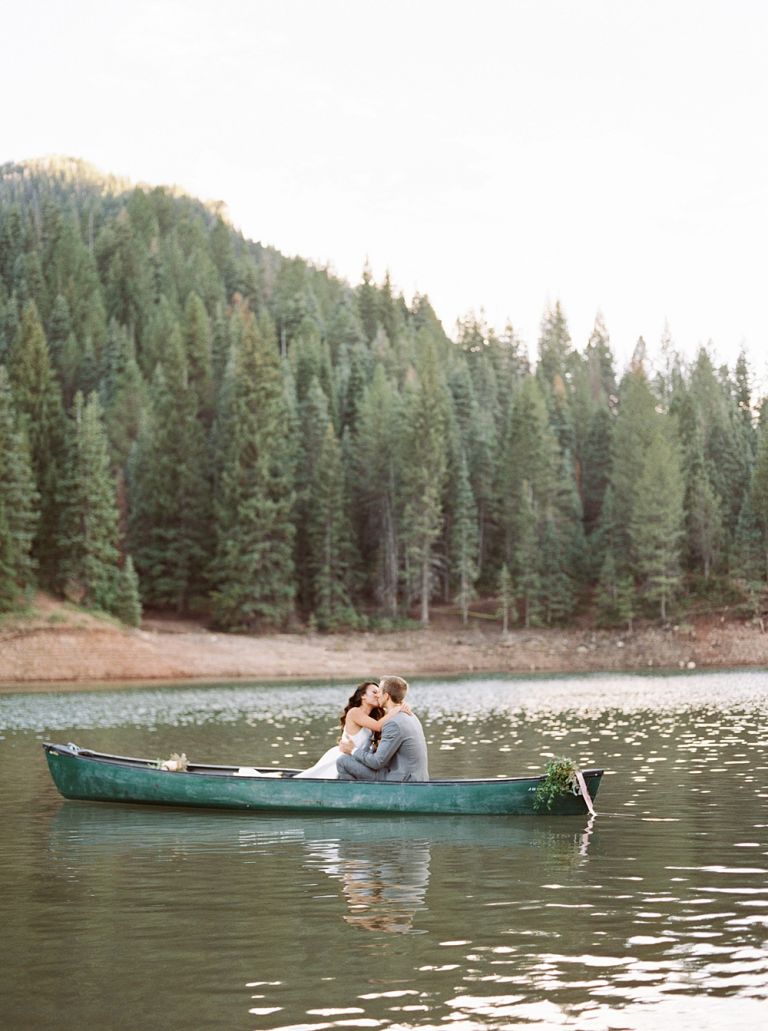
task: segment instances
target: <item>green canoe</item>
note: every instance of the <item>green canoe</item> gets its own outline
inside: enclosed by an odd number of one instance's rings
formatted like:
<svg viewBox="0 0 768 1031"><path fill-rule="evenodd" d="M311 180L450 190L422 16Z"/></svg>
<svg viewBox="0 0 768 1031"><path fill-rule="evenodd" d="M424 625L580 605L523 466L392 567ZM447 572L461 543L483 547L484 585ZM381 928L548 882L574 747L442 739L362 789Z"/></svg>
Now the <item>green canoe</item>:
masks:
<svg viewBox="0 0 768 1031"><path fill-rule="evenodd" d="M190 764L184 772L164 772L151 760L103 754L69 745L43 744L52 779L63 796L70 799L218 809L324 812L333 811L389 813L534 815L533 798L542 777L447 780L420 782L358 782L331 780L293 779L297 770L264 768L258 771L266 776L239 776L237 766ZM584 799L575 793L560 796L548 812L559 815L580 815L587 811ZM603 770L582 771L591 797L596 796Z"/></svg>

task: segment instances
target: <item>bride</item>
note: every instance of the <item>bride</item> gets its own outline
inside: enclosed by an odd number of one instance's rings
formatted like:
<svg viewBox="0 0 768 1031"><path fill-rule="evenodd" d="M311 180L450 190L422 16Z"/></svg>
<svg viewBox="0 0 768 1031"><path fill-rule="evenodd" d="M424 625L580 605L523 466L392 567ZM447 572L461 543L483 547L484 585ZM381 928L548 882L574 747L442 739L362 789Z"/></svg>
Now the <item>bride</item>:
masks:
<svg viewBox="0 0 768 1031"><path fill-rule="evenodd" d="M386 721L399 712L407 709L405 705L394 706L384 717L384 711L380 706L380 698L378 684L372 681L367 681L358 685L348 702L340 718L342 732L341 739L351 741L356 748L365 745L371 737L378 736ZM313 766L294 775L294 778L337 779L336 760L342 753L336 744L326 752Z"/></svg>

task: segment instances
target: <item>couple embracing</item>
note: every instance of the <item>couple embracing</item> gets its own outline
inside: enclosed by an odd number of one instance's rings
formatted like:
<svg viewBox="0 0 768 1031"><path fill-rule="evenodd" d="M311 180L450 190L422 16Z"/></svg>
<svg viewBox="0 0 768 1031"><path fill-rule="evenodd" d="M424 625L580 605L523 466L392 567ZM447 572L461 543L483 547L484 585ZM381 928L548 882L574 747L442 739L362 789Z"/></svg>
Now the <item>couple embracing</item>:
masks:
<svg viewBox="0 0 768 1031"><path fill-rule="evenodd" d="M426 743L421 723L405 702L409 684L398 676L386 676L380 682L365 681L356 688L340 718L342 734L339 744L326 752L314 766L295 775L295 778L334 779L365 781L424 781L429 780Z"/></svg>

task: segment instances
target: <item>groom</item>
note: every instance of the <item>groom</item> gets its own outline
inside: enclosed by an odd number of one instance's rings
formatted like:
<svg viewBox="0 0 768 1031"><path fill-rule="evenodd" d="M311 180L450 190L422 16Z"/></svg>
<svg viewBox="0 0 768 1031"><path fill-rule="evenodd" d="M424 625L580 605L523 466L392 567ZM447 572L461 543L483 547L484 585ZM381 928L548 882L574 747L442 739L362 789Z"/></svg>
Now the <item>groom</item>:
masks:
<svg viewBox="0 0 768 1031"><path fill-rule="evenodd" d="M401 711L383 724L378 750L371 751L369 745L355 749L351 742L343 741L338 745L343 754L336 760L339 780L380 781L429 781L426 743L421 723L415 715ZM387 712L404 700L408 690L408 683L398 676L387 676L380 681L381 704Z"/></svg>

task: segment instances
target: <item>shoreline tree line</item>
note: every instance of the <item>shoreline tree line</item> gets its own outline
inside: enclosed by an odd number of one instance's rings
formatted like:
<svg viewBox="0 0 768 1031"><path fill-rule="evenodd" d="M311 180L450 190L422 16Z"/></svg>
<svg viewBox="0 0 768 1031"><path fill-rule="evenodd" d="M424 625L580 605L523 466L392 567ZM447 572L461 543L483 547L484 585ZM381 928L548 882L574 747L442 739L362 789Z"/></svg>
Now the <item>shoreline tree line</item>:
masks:
<svg viewBox="0 0 768 1031"><path fill-rule="evenodd" d="M559 303L543 314L535 362L510 326L498 334L473 315L459 322L454 339L448 338L425 295L407 301L366 269L355 288L324 269L247 240L227 223L220 210L164 188L137 187L99 176L80 162L0 166L0 611L17 608L36 585L136 624L143 607L204 615L220 629L389 627L415 611L426 624L433 602L455 602L465 621L475 598L497 596L505 625L554 625L587 616L599 625L630 625L638 617L667 619L680 609L731 604L759 614L768 570L768 421L753 397L745 354L731 367L716 367L706 347L688 365L662 340L663 371L652 371L641 339L627 371L618 377L607 328L599 315L584 349L575 348Z"/></svg>

